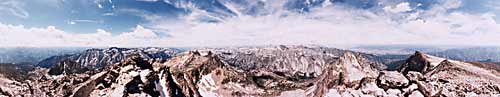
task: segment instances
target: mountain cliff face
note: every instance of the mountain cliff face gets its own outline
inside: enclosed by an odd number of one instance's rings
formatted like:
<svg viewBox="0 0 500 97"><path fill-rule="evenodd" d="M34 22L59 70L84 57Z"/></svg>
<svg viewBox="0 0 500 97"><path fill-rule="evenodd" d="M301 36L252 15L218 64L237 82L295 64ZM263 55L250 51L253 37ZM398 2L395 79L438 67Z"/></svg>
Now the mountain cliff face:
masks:
<svg viewBox="0 0 500 97"><path fill-rule="evenodd" d="M74 96L78 97L87 96L109 96L113 97L128 96L136 96L140 97L149 96L176 97L180 96L193 97L206 97L221 96L238 97L242 96L275 97L331 97L386 96L390 97L399 96L423 97L438 96L454 97L469 96L500 96L499 79L500 74L495 70L482 68L470 63L443 59L418 52L401 65L398 71L389 71L379 68L382 64L372 55L330 48L293 46L277 46L271 47L225 48L209 48L195 49L177 54L166 61L160 59L146 58L139 55L131 56L115 64L109 64L99 70L91 70L84 72L66 73L59 75L51 75L47 74L51 69L39 68L33 71L29 80L19 81L0 77L0 94L8 96Z"/></svg>

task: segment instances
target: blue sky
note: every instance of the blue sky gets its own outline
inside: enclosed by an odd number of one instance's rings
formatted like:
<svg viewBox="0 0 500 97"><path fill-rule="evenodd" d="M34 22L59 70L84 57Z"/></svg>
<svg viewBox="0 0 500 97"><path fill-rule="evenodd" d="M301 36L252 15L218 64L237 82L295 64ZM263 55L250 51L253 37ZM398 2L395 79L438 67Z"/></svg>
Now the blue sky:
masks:
<svg viewBox="0 0 500 97"><path fill-rule="evenodd" d="M61 29L77 33L84 33L93 32L97 29L103 29L115 32L129 31L138 24L147 22L139 15L144 14L156 14L164 16L170 16L174 17L179 10L162 2L143 2L132 0L118 0L114 1L108 0L37 0L33 1L23 0L15 0L9 1L4 0L4 2L13 2L12 6L20 7L19 8L18 12L9 12L9 10L5 10L6 13L0 16L0 21L7 24L24 25L28 27L40 27L55 26ZM4 7L9 7L7 3ZM137 12L133 12L132 10L137 10ZM16 15L17 13L21 13L21 15Z"/></svg>
<svg viewBox="0 0 500 97"><path fill-rule="evenodd" d="M151 0L0 0L0 46L117 46L224 46L247 45L291 44L342 45L391 44L459 45L500 45L493 41L500 41L500 31L500 0L287 0ZM32 38L27 40L21 38Z"/></svg>

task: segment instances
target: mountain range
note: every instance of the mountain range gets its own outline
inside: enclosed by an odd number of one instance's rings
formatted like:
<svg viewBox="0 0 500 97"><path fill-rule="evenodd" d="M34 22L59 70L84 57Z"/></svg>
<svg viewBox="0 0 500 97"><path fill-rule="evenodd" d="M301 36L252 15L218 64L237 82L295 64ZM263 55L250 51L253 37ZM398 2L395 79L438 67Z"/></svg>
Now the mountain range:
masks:
<svg viewBox="0 0 500 97"><path fill-rule="evenodd" d="M263 47L239 47L217 48L193 48L186 51L166 48L124 48L90 49L77 54L61 56L46 59L46 64L40 65L30 69L15 71L2 71L0 79L0 94L6 96L74 96L79 97L94 96L128 97L126 96L142 97L146 96L181 97L245 96L274 97L340 97L357 96L412 97L435 97L439 96L450 97L476 96L481 97L489 96L491 97L500 96L499 77L500 68L491 65L497 65L493 63L477 62L464 62L435 56L416 51L397 65L394 70L388 70L383 58L377 55L333 48L310 46L267 46ZM15 72L27 76L11 76ZM14 66L12 65L0 65L1 66Z"/></svg>

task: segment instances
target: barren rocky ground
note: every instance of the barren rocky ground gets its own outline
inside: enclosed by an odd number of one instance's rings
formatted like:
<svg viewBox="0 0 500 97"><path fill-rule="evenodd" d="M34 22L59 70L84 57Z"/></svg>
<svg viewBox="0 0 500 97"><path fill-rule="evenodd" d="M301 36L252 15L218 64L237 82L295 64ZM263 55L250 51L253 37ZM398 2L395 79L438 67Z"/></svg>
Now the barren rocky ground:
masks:
<svg viewBox="0 0 500 97"><path fill-rule="evenodd" d="M29 77L23 80L2 76L0 80L0 95L18 97L24 96L33 97L52 97L56 96L93 97L155 97L159 96L166 97L248 97L252 96L261 97L496 97L500 96L500 73L494 68L486 68L485 63L476 62L472 63L445 59L417 52L399 65L397 70L391 71L386 70L384 65L373 55L331 48L298 46L273 46L269 47L212 48L203 48L177 53L171 53L173 57L164 59L156 58L149 58L139 54L130 54L124 57L118 57L122 60L113 64L106 64L101 69L91 70L77 61L61 61L55 66L51 68L36 68L28 73ZM103 62L98 59L89 62ZM105 60L115 60L111 57Z"/></svg>

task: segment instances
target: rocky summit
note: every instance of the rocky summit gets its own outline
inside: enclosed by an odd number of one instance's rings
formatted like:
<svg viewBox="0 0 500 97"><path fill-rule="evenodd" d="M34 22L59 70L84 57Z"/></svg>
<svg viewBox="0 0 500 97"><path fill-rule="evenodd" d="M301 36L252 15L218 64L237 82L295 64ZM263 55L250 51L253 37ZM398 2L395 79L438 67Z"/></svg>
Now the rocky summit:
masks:
<svg viewBox="0 0 500 97"><path fill-rule="evenodd" d="M101 69L86 68L87 65L79 61L68 59L58 62L65 65L43 68L36 68L28 72L28 78L21 80L3 76L0 77L0 95L18 97L24 96L33 97L58 97L62 96L71 97L177 97L265 97L496 97L500 96L500 74L498 69L492 68L486 68L480 63L472 63L446 59L425 54L421 52L417 52L399 65L396 71L388 71L376 55L367 54L332 48L300 46L273 46L271 47L208 48L193 49L188 51L172 54L172 57L150 58L135 54L120 59L120 61L112 64L103 64ZM114 56L105 60L113 60ZM103 60L99 57L93 60ZM49 73L51 72L63 72L61 73Z"/></svg>

